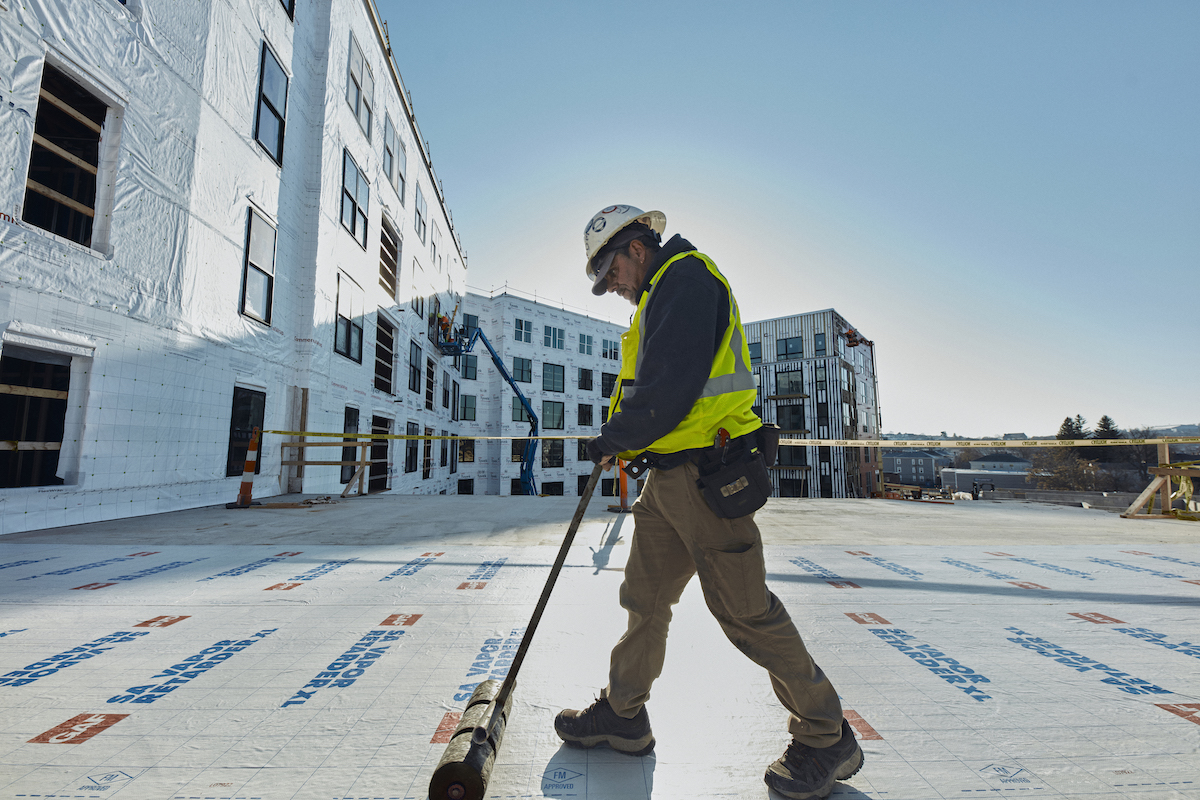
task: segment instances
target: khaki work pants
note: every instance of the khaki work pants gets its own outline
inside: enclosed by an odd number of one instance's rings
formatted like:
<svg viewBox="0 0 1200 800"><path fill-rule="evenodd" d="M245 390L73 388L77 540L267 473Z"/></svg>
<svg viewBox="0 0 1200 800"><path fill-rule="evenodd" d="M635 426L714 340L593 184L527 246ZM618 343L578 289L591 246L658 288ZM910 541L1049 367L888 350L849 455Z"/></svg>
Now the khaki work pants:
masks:
<svg viewBox="0 0 1200 800"><path fill-rule="evenodd" d="M809 654L785 607L767 587L761 538L752 516L723 520L712 513L696 485L699 469L690 462L670 470L651 469L641 496L633 506L634 535L619 599L629 616L628 629L612 651L609 684L602 693L619 716L632 717L649 698L652 683L662 672L672 610L692 576L698 573L706 603L731 642L748 657L768 671L777 698L790 713L789 732L802 743L815 747L831 746L840 739L842 711L836 691Z"/></svg>

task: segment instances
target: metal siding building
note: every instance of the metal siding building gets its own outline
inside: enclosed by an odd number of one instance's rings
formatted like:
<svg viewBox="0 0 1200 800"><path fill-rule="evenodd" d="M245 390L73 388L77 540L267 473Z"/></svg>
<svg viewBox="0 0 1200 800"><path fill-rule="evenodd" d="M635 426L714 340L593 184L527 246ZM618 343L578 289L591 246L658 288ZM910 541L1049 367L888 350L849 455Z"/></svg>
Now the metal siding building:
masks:
<svg viewBox="0 0 1200 800"><path fill-rule="evenodd" d="M881 434L873 342L849 347L846 333L853 327L832 308L778 318L744 323L758 385L757 409L764 422L780 425L784 438L847 439L876 439ZM779 460L771 472L775 496L828 497L863 497L878 489L880 468L878 448L815 446L780 447Z"/></svg>

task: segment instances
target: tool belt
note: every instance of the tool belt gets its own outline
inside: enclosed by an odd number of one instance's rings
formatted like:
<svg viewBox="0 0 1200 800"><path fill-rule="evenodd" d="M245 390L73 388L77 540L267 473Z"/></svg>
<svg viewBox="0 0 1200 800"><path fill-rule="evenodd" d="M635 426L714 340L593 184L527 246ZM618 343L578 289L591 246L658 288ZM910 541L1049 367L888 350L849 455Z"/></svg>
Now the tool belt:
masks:
<svg viewBox="0 0 1200 800"><path fill-rule="evenodd" d="M751 433L731 440L724 444L697 451L693 457L700 474L697 485L713 513L720 518L737 518L753 513L763 506L772 493L772 485L767 469L768 462L765 444L771 442L770 433L761 428ZM769 460L773 462L778 440L777 427Z"/></svg>

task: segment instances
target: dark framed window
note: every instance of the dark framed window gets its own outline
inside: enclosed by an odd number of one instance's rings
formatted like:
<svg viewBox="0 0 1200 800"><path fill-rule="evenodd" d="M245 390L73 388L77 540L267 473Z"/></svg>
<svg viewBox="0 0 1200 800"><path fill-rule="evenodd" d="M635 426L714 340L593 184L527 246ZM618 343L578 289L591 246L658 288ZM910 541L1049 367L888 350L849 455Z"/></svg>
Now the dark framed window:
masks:
<svg viewBox="0 0 1200 800"><path fill-rule="evenodd" d="M814 355L818 357L826 355L826 334L822 333L816 333L814 336Z"/></svg>
<svg viewBox="0 0 1200 800"><path fill-rule="evenodd" d="M478 360L476 354L464 354L462 364L461 375L464 380L475 380L477 377L477 366Z"/></svg>
<svg viewBox="0 0 1200 800"><path fill-rule="evenodd" d="M564 442L560 439L549 439L542 442L542 467L560 467L564 466ZM543 484L543 492L545 485Z"/></svg>
<svg viewBox="0 0 1200 800"><path fill-rule="evenodd" d="M275 263L276 229L254 209L250 209L248 215L241 304L241 313L269 325L271 317Z"/></svg>
<svg viewBox="0 0 1200 800"><path fill-rule="evenodd" d="M565 403L558 401L554 401L542 400L542 419L543 427L548 430L560 430L565 428Z"/></svg>
<svg viewBox="0 0 1200 800"><path fill-rule="evenodd" d="M601 405L601 423L607 422L609 417L609 405Z"/></svg>
<svg viewBox="0 0 1200 800"><path fill-rule="evenodd" d="M565 369L562 365L547 364L543 364L543 390L553 392L565 392Z"/></svg>
<svg viewBox="0 0 1200 800"><path fill-rule="evenodd" d="M579 439L577 442L577 461L584 462L589 462L590 460L587 451L587 440L583 439Z"/></svg>
<svg viewBox="0 0 1200 800"><path fill-rule="evenodd" d="M385 126L383 138L382 169L388 181L395 186L396 154L398 147L398 143L396 131L389 114L385 114Z"/></svg>
<svg viewBox="0 0 1200 800"><path fill-rule="evenodd" d="M609 478L601 478L601 495L610 497L617 496L616 487L617 483L615 479Z"/></svg>
<svg viewBox="0 0 1200 800"><path fill-rule="evenodd" d="M512 421L521 422L530 422L531 419L523 404L519 398L513 397L511 401Z"/></svg>
<svg viewBox="0 0 1200 800"><path fill-rule="evenodd" d="M782 430L796 432L804 430L804 412L803 405L778 405L776 411L777 419L777 423Z"/></svg>
<svg viewBox="0 0 1200 800"><path fill-rule="evenodd" d="M449 463L449 440L445 438L439 439L440 445L440 455L439 466L443 467L447 467ZM448 431L442 429L441 436L444 437L448 436Z"/></svg>
<svg viewBox="0 0 1200 800"><path fill-rule="evenodd" d="M512 439L510 447L510 461L514 463L522 463L524 460L524 453L527 439Z"/></svg>
<svg viewBox="0 0 1200 800"><path fill-rule="evenodd" d="M421 349L417 342L410 340L409 367L409 375L408 386L409 390L419 394L421 390L421 365L423 354Z"/></svg>
<svg viewBox="0 0 1200 800"><path fill-rule="evenodd" d="M594 340L592 335L584 334L580 333L579 336L579 352L588 355L593 355L593 344Z"/></svg>
<svg viewBox="0 0 1200 800"><path fill-rule="evenodd" d="M460 412L460 419L464 421L472 421L476 420L476 395L471 395L463 394L460 399L461 403Z"/></svg>
<svg viewBox="0 0 1200 800"><path fill-rule="evenodd" d="M578 368L578 388L581 390L591 390L593 387L593 373L592 369Z"/></svg>
<svg viewBox="0 0 1200 800"><path fill-rule="evenodd" d="M803 393L803 384L802 371L798 370L783 371L776 374L776 393L780 395L798 395Z"/></svg>
<svg viewBox="0 0 1200 800"><path fill-rule="evenodd" d="M424 245L426 242L428 212L427 205L419 182L416 187L414 226L418 237Z"/></svg>
<svg viewBox="0 0 1200 800"><path fill-rule="evenodd" d="M282 163L286 117L288 78L279 62L264 41L261 55L258 103L255 127L255 139L278 165Z"/></svg>
<svg viewBox="0 0 1200 800"><path fill-rule="evenodd" d="M779 486L780 497L802 497L806 496L805 483L804 479L785 478L781 478L779 482Z"/></svg>
<svg viewBox="0 0 1200 800"><path fill-rule="evenodd" d="M426 358L426 375L425 408L428 410L434 410L436 364L432 358Z"/></svg>
<svg viewBox="0 0 1200 800"><path fill-rule="evenodd" d="M460 419L459 413L460 409L460 384L456 381L452 381L452 389L451 404L450 408L451 412L451 421L457 421Z"/></svg>
<svg viewBox="0 0 1200 800"><path fill-rule="evenodd" d="M514 357L513 362L513 381L531 383L532 381L532 360L520 357Z"/></svg>
<svg viewBox="0 0 1200 800"><path fill-rule="evenodd" d="M344 150L343 169L343 183L341 213L341 224L365 250L367 244L367 236L370 186L348 150Z"/></svg>
<svg viewBox="0 0 1200 800"><path fill-rule="evenodd" d="M521 496L525 494L525 489L521 482L520 478L512 478L510 481L510 495L515 496Z"/></svg>
<svg viewBox="0 0 1200 800"><path fill-rule="evenodd" d="M399 267L402 249L402 243L398 233L386 217L381 217L379 281L380 286L391 300L395 301L398 297L398 287L400 274Z"/></svg>
<svg viewBox="0 0 1200 800"><path fill-rule="evenodd" d="M541 494L549 496L564 496L564 483L561 481L556 481L554 482L543 482L541 489Z"/></svg>
<svg viewBox="0 0 1200 800"><path fill-rule="evenodd" d="M374 82L372 73L355 38L351 34L347 91L347 101L367 139L370 140Z"/></svg>
<svg viewBox="0 0 1200 800"><path fill-rule="evenodd" d="M578 404L578 424L581 426L589 426L593 425L593 406L589 404Z"/></svg>
<svg viewBox="0 0 1200 800"><path fill-rule="evenodd" d="M611 397L615 387L617 376L616 374L608 373L602 373L602 396L606 398Z"/></svg>
<svg viewBox="0 0 1200 800"><path fill-rule="evenodd" d="M590 480L590 475L581 475L577 477L577 496L582 497Z"/></svg>
<svg viewBox="0 0 1200 800"><path fill-rule="evenodd" d="M338 272L335 330L335 351L361 364L362 360L362 320L363 308L361 288L343 273Z"/></svg>
<svg viewBox="0 0 1200 800"><path fill-rule="evenodd" d="M789 360L794 360L802 358L803 351L802 344L802 337L795 337L776 339L777 352L776 357L778 361ZM823 336L821 333L817 336Z"/></svg>
<svg viewBox="0 0 1200 800"><path fill-rule="evenodd" d="M460 495L474 495L474 480L471 478L458 479L458 489L457 493Z"/></svg>
<svg viewBox="0 0 1200 800"><path fill-rule="evenodd" d="M289 17L294 19L294 6L295 0L280 0L283 7ZM125 0L120 0L123 4Z"/></svg>
<svg viewBox="0 0 1200 800"><path fill-rule="evenodd" d="M416 472L417 468L418 452L418 439L405 439L405 473L411 473ZM406 435L411 436L415 436L419 434L420 430L417 423L408 422L406 426Z"/></svg>
<svg viewBox="0 0 1200 800"><path fill-rule="evenodd" d="M757 365L761 363L762 359L762 346L761 342L750 342L748 345L750 360L751 365Z"/></svg>
<svg viewBox="0 0 1200 800"><path fill-rule="evenodd" d="M556 349L565 349L565 329L546 325L544 328L544 346Z"/></svg>
<svg viewBox="0 0 1200 800"><path fill-rule="evenodd" d="M442 391L442 408L450 408L450 395L451 383L449 373L443 370Z"/></svg>
<svg viewBox="0 0 1200 800"><path fill-rule="evenodd" d="M615 340L602 339L602 357L613 360L619 360L619 342Z"/></svg>
<svg viewBox="0 0 1200 800"><path fill-rule="evenodd" d="M27 177L22 219L32 225L88 247L92 246L93 224L97 215L96 192L100 169L99 150L101 134L108 110L106 104L53 66L44 64L34 126L34 136Z"/></svg>
<svg viewBox="0 0 1200 800"><path fill-rule="evenodd" d="M459 461L463 463L473 463L475 460L475 441L472 439L462 439L458 441L459 447Z"/></svg>
<svg viewBox="0 0 1200 800"><path fill-rule="evenodd" d="M355 441L357 437L360 413L358 408L345 407L344 416L344 433L349 435L344 437L344 441ZM341 468L340 483L347 484L352 480L357 467L351 464L343 464ZM341 459L344 462L357 460L359 456L359 447L343 447Z"/></svg>
<svg viewBox="0 0 1200 800"><path fill-rule="evenodd" d="M474 333L478 328L478 315L463 313L463 336L469 340Z"/></svg>
<svg viewBox="0 0 1200 800"><path fill-rule="evenodd" d="M806 466L807 462L806 457L806 448L801 446L782 446L778 447L777 465L782 466L791 466L793 467Z"/></svg>
<svg viewBox="0 0 1200 800"><path fill-rule="evenodd" d="M377 314L375 372L374 387L388 394L394 394L394 353L395 329L381 314Z"/></svg>
<svg viewBox="0 0 1200 800"><path fill-rule="evenodd" d="M12 449L0 450L0 488L61 485L65 482L58 475L60 449L19 449L19 443L63 443L70 385L70 356L28 348L6 343L0 353L0 440L14 443ZM250 433L238 439L241 428L252 429L251 419L246 419L237 427L238 402L235 395L234 423L231 427L231 453L235 441L241 445L237 475L241 473ZM261 412L257 424L261 427Z"/></svg>
<svg viewBox="0 0 1200 800"><path fill-rule="evenodd" d="M514 337L515 341L520 342L531 343L532 331L532 321L517 318L515 321L515 333Z"/></svg>
<svg viewBox="0 0 1200 800"><path fill-rule="evenodd" d="M265 392L234 386L230 430L230 439L227 456L227 477L243 475L246 457L253 429L262 428L265 414ZM254 466L256 474L261 471L261 457Z"/></svg>

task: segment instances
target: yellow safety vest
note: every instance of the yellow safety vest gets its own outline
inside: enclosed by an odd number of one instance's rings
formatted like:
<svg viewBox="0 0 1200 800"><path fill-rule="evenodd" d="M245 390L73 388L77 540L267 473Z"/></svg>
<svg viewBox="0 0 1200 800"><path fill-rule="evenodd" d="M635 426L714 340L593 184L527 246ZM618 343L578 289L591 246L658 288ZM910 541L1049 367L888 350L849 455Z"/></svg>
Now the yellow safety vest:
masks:
<svg viewBox="0 0 1200 800"><path fill-rule="evenodd" d="M711 447L720 428L728 431L732 439L760 428L762 424L752 409L757 391L739 312L728 282L708 257L695 251L689 251L672 257L656 272L638 304L629 329L621 337L622 357L617 389L614 394L611 413L619 413L622 399L634 396L638 367L642 354L641 323L644 310L662 277L675 262L688 257L698 258L726 290L729 300L729 319L702 393L683 420L670 432L644 449L650 452L667 454L694 448ZM620 459L631 460L643 450L619 453ZM698 341L696 347L707 346Z"/></svg>

